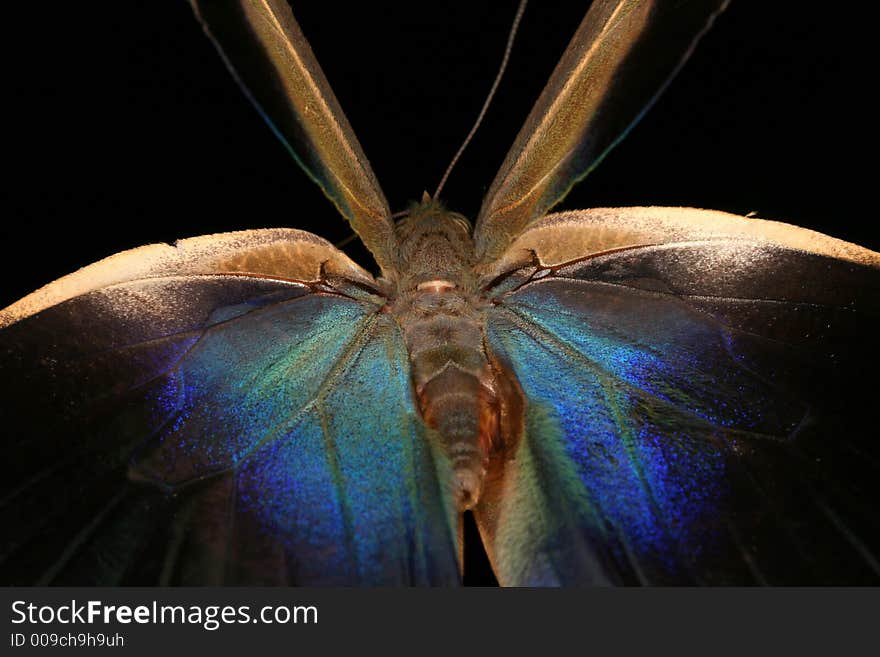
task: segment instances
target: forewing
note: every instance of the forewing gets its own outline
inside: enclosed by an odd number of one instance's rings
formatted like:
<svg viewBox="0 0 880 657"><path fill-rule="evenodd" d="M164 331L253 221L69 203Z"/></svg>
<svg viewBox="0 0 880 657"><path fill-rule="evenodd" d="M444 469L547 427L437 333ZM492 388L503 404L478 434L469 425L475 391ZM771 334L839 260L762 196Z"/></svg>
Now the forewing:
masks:
<svg viewBox="0 0 880 657"><path fill-rule="evenodd" d="M308 284L259 274L261 258L269 269L296 244L266 250L226 249L227 260L251 263L249 272L173 273L172 254L162 251L166 266L151 269L140 261L158 247L113 256L118 271L151 271L151 275L50 296L52 285L42 291L43 298L60 298L0 329L2 416L6 470L0 502L4 530L0 559L4 583L120 584L350 584L457 583L458 575L450 512L435 469L444 466L431 451L411 395L406 352L395 323L379 311L381 300L354 284L355 294L343 294L320 280ZM214 237L189 250L184 262L211 262ZM102 262L73 275L86 280L91 269L102 272ZM326 246L323 261L332 261L335 251Z"/></svg>
<svg viewBox="0 0 880 657"><path fill-rule="evenodd" d="M245 93L298 162L333 202L374 256L384 272L391 272L396 268L394 230L387 203L368 161L306 40L285 0L236 0L221 2L206 0L190 0L196 14Z"/></svg>
<svg viewBox="0 0 880 657"><path fill-rule="evenodd" d="M484 201L475 229L478 259L485 265L499 256L524 227L544 215L568 193L569 189L592 169L642 115L668 83L727 0L598 0L594 1L511 148Z"/></svg>
<svg viewBox="0 0 880 657"><path fill-rule="evenodd" d="M495 466L477 518L502 584L650 583L655 584L876 584L880 579L880 522L875 511L880 498L880 462L869 382L880 365L873 343L880 330L880 255L828 238L808 252L808 231L767 224L762 239L753 230L766 222L729 218L727 234L709 236L672 217L661 231L662 208L633 209L630 225L653 233L653 243L620 245L565 264L542 266L540 249L532 253L535 264L500 280L486 335L491 351L516 374L526 399L526 430L507 460ZM588 233L594 212L565 213L571 228L555 236L575 242Z"/></svg>

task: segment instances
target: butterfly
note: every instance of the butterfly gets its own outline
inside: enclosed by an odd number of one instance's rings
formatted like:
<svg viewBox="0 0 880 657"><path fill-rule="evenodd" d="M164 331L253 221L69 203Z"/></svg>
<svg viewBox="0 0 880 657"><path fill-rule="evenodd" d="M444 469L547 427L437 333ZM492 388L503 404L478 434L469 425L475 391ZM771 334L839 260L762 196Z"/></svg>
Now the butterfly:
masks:
<svg viewBox="0 0 880 657"><path fill-rule="evenodd" d="M492 186L474 228L429 198L394 225L382 195L285 2L196 3L198 13L257 104L358 232L384 272L377 279L314 235L287 229L216 235L122 253L52 284L3 311L3 415L10 471L4 486L3 579L10 582L109 583L281 583L336 584L456 583L460 577L459 512L471 508L501 584L671 583L867 583L877 579L876 452L870 431L870 396L859 376L877 364L868 347L877 327L878 257L872 251L791 226L711 212L673 208L620 208L545 215L571 184L602 157L665 83L724 2L595 2ZM582 71L567 102L564 71ZM305 66L312 79L293 78Z"/></svg>

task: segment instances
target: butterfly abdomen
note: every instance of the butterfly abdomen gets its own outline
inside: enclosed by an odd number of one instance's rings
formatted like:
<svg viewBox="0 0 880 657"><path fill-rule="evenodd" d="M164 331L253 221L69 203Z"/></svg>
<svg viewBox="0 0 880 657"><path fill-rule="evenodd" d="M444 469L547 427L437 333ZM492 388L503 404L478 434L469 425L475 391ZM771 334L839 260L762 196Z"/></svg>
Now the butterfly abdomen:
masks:
<svg viewBox="0 0 880 657"><path fill-rule="evenodd" d="M399 225L401 262L397 293L390 307L403 331L410 358L413 382L423 420L435 430L452 465L454 476L452 484L459 508L466 509L477 504L490 453L498 439L500 406L489 361L483 347L484 303L475 289L472 275L473 245L466 220L427 200Z"/></svg>
<svg viewBox="0 0 880 657"><path fill-rule="evenodd" d="M423 418L430 427L434 428L453 467L455 495L460 509L470 508L478 499L491 445L496 439L497 430L495 393L487 360L482 349L481 326L478 315L460 292L447 281L435 281L430 289L423 288L415 292L408 301L409 311L401 317L412 369L413 382Z"/></svg>

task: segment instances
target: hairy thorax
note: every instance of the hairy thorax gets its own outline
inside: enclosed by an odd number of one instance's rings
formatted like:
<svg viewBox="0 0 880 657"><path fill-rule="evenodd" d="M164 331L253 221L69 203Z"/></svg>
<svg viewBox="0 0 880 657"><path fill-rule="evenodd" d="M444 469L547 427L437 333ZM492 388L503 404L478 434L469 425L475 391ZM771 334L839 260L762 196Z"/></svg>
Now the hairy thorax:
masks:
<svg viewBox="0 0 880 657"><path fill-rule="evenodd" d="M426 200L398 225L401 259L398 265L399 274L389 307L402 329L411 361L413 382L423 418L434 430L452 464L454 494L460 509L471 508L478 501L490 455L501 439L500 419L503 403L499 396L498 374L483 340L484 314L488 303L480 296L473 273L474 247L468 223L460 216L446 211L438 204Z"/></svg>

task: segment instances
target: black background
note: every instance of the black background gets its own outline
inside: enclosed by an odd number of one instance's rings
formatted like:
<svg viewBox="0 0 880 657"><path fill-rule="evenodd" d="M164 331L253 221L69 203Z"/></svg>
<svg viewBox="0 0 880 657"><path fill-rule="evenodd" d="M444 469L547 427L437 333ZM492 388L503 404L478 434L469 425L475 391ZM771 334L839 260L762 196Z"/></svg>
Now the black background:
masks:
<svg viewBox="0 0 880 657"><path fill-rule="evenodd" d="M0 306L79 267L123 249L200 234L250 228L285 226L309 229L335 242L350 234L332 206L298 168L242 96L183 0L175 1L33 4L4 9L3 194ZM869 96L876 72L869 18L853 12L833 14L819 3L734 0L674 83L638 127L568 198L563 207L666 204L712 208L792 222L879 249L880 235L871 205L875 186L874 113ZM425 4L298 2L294 9L395 211L434 186L474 118L495 73L516 3L469 1ZM583 14L587 2L534 3L527 9L508 75L480 133L442 194L449 206L472 217L514 137ZM350 251L368 267L370 258L356 246Z"/></svg>

